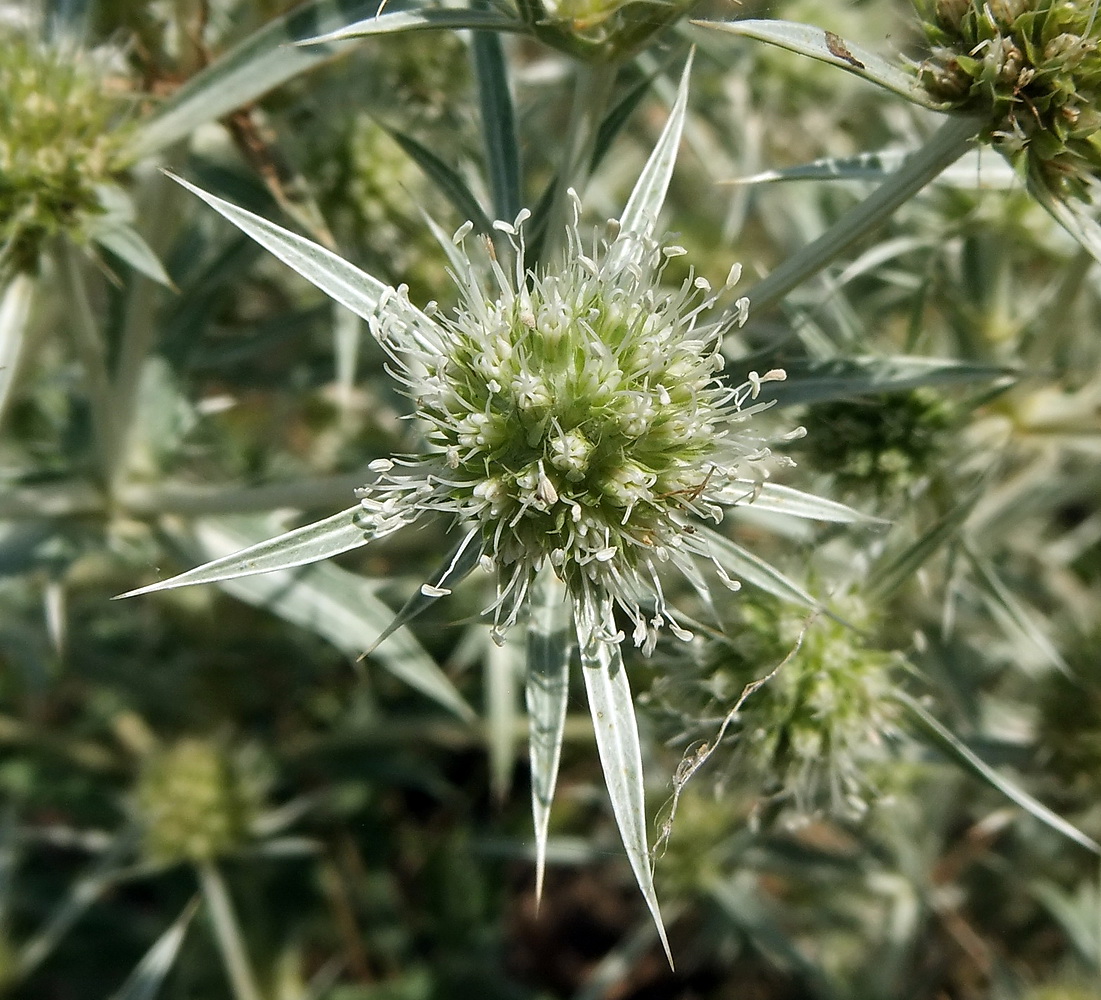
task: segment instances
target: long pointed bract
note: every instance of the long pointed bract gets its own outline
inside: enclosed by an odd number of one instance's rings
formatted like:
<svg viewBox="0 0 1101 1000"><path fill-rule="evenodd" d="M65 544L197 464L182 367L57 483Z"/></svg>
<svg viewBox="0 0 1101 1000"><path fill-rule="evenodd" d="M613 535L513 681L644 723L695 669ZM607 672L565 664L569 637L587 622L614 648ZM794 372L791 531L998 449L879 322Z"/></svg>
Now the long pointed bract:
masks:
<svg viewBox="0 0 1101 1000"><path fill-rule="evenodd" d="M619 644L589 630L579 623L582 667L599 755L613 810L626 852L640 890L652 915L670 966L673 960L659 908L650 864L645 807L642 757L634 705ZM605 600L599 610L600 618L609 624L612 619L611 603Z"/></svg>
<svg viewBox="0 0 1101 1000"><path fill-rule="evenodd" d="M540 902L544 880L550 809L554 795L561 752L569 692L569 669L574 647L571 616L571 603L563 585L549 567L544 567L536 584L532 598L528 632L527 676L525 696L529 719L529 749L533 819L536 845L536 905Z"/></svg>

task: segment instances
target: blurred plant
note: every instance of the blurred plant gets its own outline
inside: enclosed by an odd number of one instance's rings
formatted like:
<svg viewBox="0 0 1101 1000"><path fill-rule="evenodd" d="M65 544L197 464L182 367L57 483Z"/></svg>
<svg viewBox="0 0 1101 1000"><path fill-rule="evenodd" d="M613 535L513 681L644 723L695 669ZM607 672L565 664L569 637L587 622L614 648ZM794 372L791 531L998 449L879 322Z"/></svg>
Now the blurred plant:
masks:
<svg viewBox="0 0 1101 1000"><path fill-rule="evenodd" d="M221 741L187 737L168 747L154 749L144 763L135 793L135 802L140 818L146 857L157 865L180 862L205 863L241 849L247 842L261 816L266 782L253 755L244 750L232 754Z"/></svg>
<svg viewBox="0 0 1101 1000"><path fill-rule="evenodd" d="M32 41L23 34L5 33L0 44L0 274L12 270L34 270L46 242L61 232L79 243L86 243L121 192L117 186L126 165L122 150L126 139L126 107L112 85L107 52L86 53L69 44Z"/></svg>
<svg viewBox="0 0 1101 1000"><path fill-rule="evenodd" d="M937 466L958 423L948 402L933 389L921 388L909 392L858 400L839 400L812 407L807 418L820 432L805 439L802 450L816 469L831 474L841 490L868 489L881 497L902 495Z"/></svg>
<svg viewBox="0 0 1101 1000"><path fill-rule="evenodd" d="M868 608L857 597L835 598L831 606L845 620L807 615L765 595L751 594L736 602L736 619L726 626L724 637L696 640L654 680L649 697L678 731L676 743L703 738L702 746L689 747L673 787L680 788L713 756L720 758L707 766L721 768L720 785L755 795L767 814L782 809L798 819L823 811L841 817L861 816L877 793L875 771L892 757L891 743L901 738L900 708L893 695L900 682L897 656L870 646L864 637L870 624Z"/></svg>

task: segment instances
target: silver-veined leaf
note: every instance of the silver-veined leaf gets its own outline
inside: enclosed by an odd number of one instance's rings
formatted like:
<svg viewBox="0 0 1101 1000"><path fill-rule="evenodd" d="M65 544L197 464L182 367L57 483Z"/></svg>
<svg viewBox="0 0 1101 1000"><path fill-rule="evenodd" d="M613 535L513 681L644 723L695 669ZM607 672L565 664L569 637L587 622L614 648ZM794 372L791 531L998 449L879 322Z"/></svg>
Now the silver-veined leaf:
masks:
<svg viewBox="0 0 1101 1000"><path fill-rule="evenodd" d="M222 581L306 565L359 547L379 536L359 504L331 516L247 547L237 552L221 557L167 580L130 591L117 597L121 599L178 587Z"/></svg>
<svg viewBox="0 0 1101 1000"><path fill-rule="evenodd" d="M683 71L676 98L664 128L630 195L619 221L622 234L635 234L644 239L652 236L668 190L678 152L686 114L688 91L694 53L690 53ZM635 240L621 240L614 244L608 258L616 265L624 266L636 258L642 249Z"/></svg>
<svg viewBox="0 0 1101 1000"><path fill-rule="evenodd" d="M928 96L915 77L899 65L854 43L848 42L832 32L810 25L776 19L746 19L731 21L692 21L699 27L759 40L840 68L876 84L917 104L937 110L946 110L949 105L935 101Z"/></svg>
<svg viewBox="0 0 1101 1000"><path fill-rule="evenodd" d="M634 705L619 644L590 633L582 638L581 655L582 667L600 760L613 811L627 856L639 887L657 927L663 947L671 965L672 958L657 899L650 863L646 819L642 757ZM610 604L602 606L605 618L610 621L612 614Z"/></svg>
<svg viewBox="0 0 1101 1000"><path fill-rule="evenodd" d="M429 331L434 329L432 322L391 287L368 274L329 250L208 192L173 174L168 175L203 200L246 234L332 298L365 320L374 321L383 310L397 314L410 330Z"/></svg>
<svg viewBox="0 0 1101 1000"><path fill-rule="evenodd" d="M575 646L572 625L571 603L564 586L547 565L540 574L532 593L528 633L527 673L525 697L529 720L529 749L533 819L536 847L536 902L540 901L544 880L550 811L556 785L569 697L569 669Z"/></svg>

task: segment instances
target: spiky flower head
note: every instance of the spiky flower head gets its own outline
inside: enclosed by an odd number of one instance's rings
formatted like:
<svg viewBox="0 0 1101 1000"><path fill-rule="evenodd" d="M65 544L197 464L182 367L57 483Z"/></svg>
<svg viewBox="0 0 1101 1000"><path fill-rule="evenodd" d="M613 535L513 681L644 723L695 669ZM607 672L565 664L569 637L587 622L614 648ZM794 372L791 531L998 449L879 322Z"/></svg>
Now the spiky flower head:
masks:
<svg viewBox="0 0 1101 1000"><path fill-rule="evenodd" d="M577 205L564 260L551 270L529 271L521 227L527 213L503 228L515 261L510 272L491 258L487 283L466 251L468 226L456 233L460 306L452 316L438 314L410 340L407 329L385 314L377 320L377 337L388 346L426 428L431 455L377 462L378 480L361 491L361 502L376 524L405 523L430 512L450 515L464 535L455 559L474 552L497 579L496 599L490 609L498 633L515 623L539 569L551 565L572 596L579 631L615 642L622 638L604 610L609 596L631 619L634 643L651 649L660 626L687 637L666 601L658 573L667 564L697 580L696 561L707 549L696 537L695 520L721 521L723 506L749 499L753 491L751 467L771 454L747 422L764 404L754 402L763 382L783 378L783 372L750 373L747 382L733 388L720 377L725 363L717 348L727 324L702 325L700 319L737 277L736 267L718 293L703 278L691 276L673 290L661 285L665 262L684 251L631 231L585 244ZM733 321L743 320L747 303L742 300Z"/></svg>
<svg viewBox="0 0 1101 1000"><path fill-rule="evenodd" d="M861 814L877 787L877 774L889 757L889 743L900 736L900 708L893 694L897 681L894 657L863 638L871 620L867 605L852 595L830 601L845 622L784 605L766 595L750 594L737 601L736 620L725 638L697 640L697 648L657 680L649 698L659 716L671 721L682 733L695 734L704 720L720 719L736 706L725 733L729 741L726 772L742 787L800 817L823 811L849 817ZM714 722L705 723L712 729L699 735L712 740Z"/></svg>
<svg viewBox="0 0 1101 1000"><path fill-rule="evenodd" d="M689 59L671 115L620 217L601 238L583 236L576 195L564 231L565 252L541 265L529 260L523 233L527 212L473 240L466 225L450 240L436 229L458 287L459 307L452 313L411 304L406 287L389 286L315 244L180 180L220 213L368 323L413 402L426 439L418 455L375 460L376 480L359 491L360 505L127 595L295 567L356 548L430 515L448 519L457 542L451 554L378 640L383 639L480 565L496 579L496 592L487 609L497 637L529 610L527 698L532 720L532 797L539 885L569 692L568 675L575 634L601 761L628 859L666 946L650 865L645 819L641 747L623 658L617 612L627 617L634 642L650 650L662 625L689 637L665 596L663 569L679 570L708 606L712 599L702 564L712 562L720 579L734 589L739 572L775 580L782 577L711 526L729 506L747 503L801 517L847 522L861 519L848 507L766 482L769 451L748 421L768 402L757 398L763 382L783 378L783 372L752 373L736 388L724 382L718 346L724 331L745 320L747 302L717 306L737 277L736 268L718 292L693 274L672 289L663 284L665 262L684 251L655 237L656 220L669 184L687 110Z"/></svg>
<svg viewBox="0 0 1101 1000"><path fill-rule="evenodd" d="M121 168L119 156L123 135L118 127L120 102L107 85L102 59L68 46L50 45L18 36L0 36L0 259L11 257L20 267L31 267L41 241L60 231L80 236L89 217L101 213L101 188L116 177Z"/></svg>
<svg viewBox="0 0 1101 1000"><path fill-rule="evenodd" d="M931 96L960 109L981 113L988 121L983 137L1006 155L1014 165L1024 167L1030 177L1058 195L1089 199L1101 169L1101 23L1094 0L915 0L933 51L918 67L918 77Z"/></svg>
<svg viewBox="0 0 1101 1000"><path fill-rule="evenodd" d="M209 861L243 847L247 842L263 803L263 778L254 755L228 747L220 740L191 737L152 752L141 771L136 792L136 803L143 832L145 854L154 862L168 864L184 861L197 862Z"/></svg>

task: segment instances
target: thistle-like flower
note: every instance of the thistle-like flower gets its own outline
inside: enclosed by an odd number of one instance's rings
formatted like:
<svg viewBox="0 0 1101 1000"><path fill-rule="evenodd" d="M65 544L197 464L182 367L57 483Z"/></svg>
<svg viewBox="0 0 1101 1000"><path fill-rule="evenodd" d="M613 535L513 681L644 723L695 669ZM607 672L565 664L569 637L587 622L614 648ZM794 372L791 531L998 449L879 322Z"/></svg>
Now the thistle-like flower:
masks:
<svg viewBox="0 0 1101 1000"><path fill-rule="evenodd" d="M583 239L576 195L562 258L543 268L529 266L522 230L528 214L495 225L498 241L470 239L469 224L450 239L435 230L449 257L461 302L453 314L412 305L405 287L390 288L322 248L182 181L197 195L304 276L369 322L425 427L423 453L374 460L375 481L359 491L360 505L137 592L226 579L306 564L368 543L432 514L449 519L457 544L379 641L480 566L495 577L495 592L486 610L498 639L526 613L529 622L527 699L532 721L531 755L538 877L540 881L568 696L568 672L576 640L613 809L638 883L661 930L648 853L640 745L616 618L617 610L630 622L633 642L649 650L663 625L682 638L690 636L666 598L663 570L677 569L708 604L708 562L725 585L736 589L738 575L788 595L799 588L712 527L727 508L745 503L798 516L842 522L860 519L850 508L767 482L768 447L746 422L767 403L757 398L762 383L783 378L783 372L753 373L735 388L723 380L719 343L726 329L745 320L747 302L741 299L706 326L702 318L737 279L736 267L718 292L694 275L672 290L662 285L665 262L683 251L654 237L655 224L671 175L687 102L687 69L671 117L621 216L604 238Z"/></svg>
<svg viewBox="0 0 1101 1000"><path fill-rule="evenodd" d="M563 265L534 273L526 268L522 227L526 212L512 224L497 224L508 235L515 260L510 274L491 257L487 288L468 254L456 255L462 304L452 317L438 315L410 330L399 315L383 312L374 322L376 337L386 346L427 428L428 456L374 462L379 479L361 491L361 504L381 533L434 512L451 516L463 535L453 559L472 566L475 559L496 576L496 597L488 609L498 635L516 622L541 568L552 566L569 593L580 641L623 639L608 611L613 602L627 614L635 644L651 649L662 624L688 638L665 598L659 571L666 564L699 581L698 559L711 557L694 524L697 519L720 521L723 506L751 499L755 486L746 469L771 453L744 423L765 404L754 403L763 382L784 378L775 370L732 389L719 376L725 363L718 350L725 323L702 327L698 322L717 297L704 278L688 277L677 290L661 287L664 262L683 251L632 231L589 247L584 246L577 199ZM747 301L740 300L731 322L744 318ZM428 584L424 595L441 596L445 587ZM464 250L470 224L455 235ZM738 278L734 267L722 292ZM720 578L736 587L720 566Z"/></svg>

